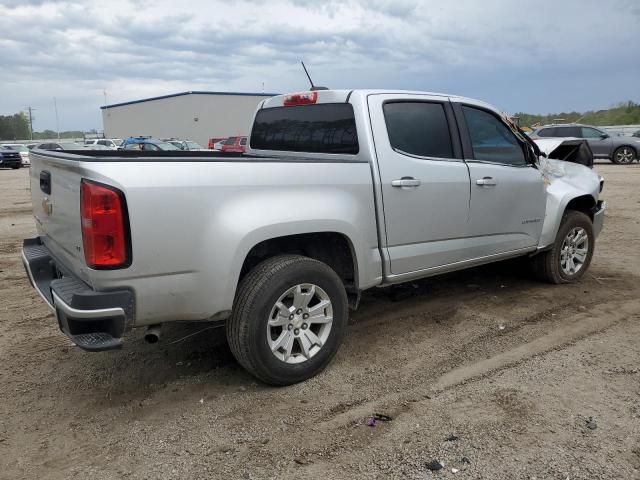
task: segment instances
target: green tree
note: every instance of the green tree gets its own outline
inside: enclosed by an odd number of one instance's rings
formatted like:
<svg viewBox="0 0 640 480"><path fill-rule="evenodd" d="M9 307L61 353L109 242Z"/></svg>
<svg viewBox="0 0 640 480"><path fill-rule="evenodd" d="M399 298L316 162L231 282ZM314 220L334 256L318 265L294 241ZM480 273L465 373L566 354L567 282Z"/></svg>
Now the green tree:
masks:
<svg viewBox="0 0 640 480"><path fill-rule="evenodd" d="M7 140L25 139L29 137L29 123L28 118L24 112L20 112L13 115L0 116L0 139Z"/></svg>
<svg viewBox="0 0 640 480"><path fill-rule="evenodd" d="M544 115L534 115L521 112L514 115L519 118L520 125L528 127L553 123L561 123L578 122L597 126L614 125L625 125L640 124L640 104L630 101L617 103L607 110L589 111L583 113L577 112L563 112Z"/></svg>

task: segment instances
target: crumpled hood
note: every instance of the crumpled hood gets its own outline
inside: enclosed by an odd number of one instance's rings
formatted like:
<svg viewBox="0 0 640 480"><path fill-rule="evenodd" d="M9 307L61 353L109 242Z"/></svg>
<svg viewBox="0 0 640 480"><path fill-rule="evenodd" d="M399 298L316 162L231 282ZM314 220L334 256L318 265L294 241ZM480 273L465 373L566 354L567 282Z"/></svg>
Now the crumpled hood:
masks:
<svg viewBox="0 0 640 480"><path fill-rule="evenodd" d="M534 141L542 153L551 159L563 160L567 162L576 163L592 168L594 162L593 153L588 143L585 139L573 138L546 138L542 139L535 139Z"/></svg>
<svg viewBox="0 0 640 480"><path fill-rule="evenodd" d="M542 152L549 157L551 153L555 150L567 140L566 138L545 138L543 139L536 139L534 140Z"/></svg>

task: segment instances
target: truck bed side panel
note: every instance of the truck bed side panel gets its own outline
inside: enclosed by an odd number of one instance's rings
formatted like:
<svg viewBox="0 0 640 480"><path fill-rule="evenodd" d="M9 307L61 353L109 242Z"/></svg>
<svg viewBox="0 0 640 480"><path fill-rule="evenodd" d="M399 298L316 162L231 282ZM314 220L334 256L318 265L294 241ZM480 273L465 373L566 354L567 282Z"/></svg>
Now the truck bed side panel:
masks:
<svg viewBox="0 0 640 480"><path fill-rule="evenodd" d="M179 161L137 162L131 160L122 162L79 162L67 175L57 169L51 173L70 185L66 208L78 219L62 222L76 233L59 236L60 247L55 252L71 250L79 238L79 199L73 204L82 177L117 187L125 193L129 212L132 247L132 266L123 270L97 271L85 267L82 253L69 253L75 273L97 290L110 290L126 286L136 293L136 325L175 320L204 320L231 308L241 267L246 255L254 245L275 236L317 232L338 232L348 237L358 257L358 276L361 289L381 282L381 263L378 247L370 168L366 162L349 162L241 161ZM36 157L36 171L45 164L42 157Z"/></svg>

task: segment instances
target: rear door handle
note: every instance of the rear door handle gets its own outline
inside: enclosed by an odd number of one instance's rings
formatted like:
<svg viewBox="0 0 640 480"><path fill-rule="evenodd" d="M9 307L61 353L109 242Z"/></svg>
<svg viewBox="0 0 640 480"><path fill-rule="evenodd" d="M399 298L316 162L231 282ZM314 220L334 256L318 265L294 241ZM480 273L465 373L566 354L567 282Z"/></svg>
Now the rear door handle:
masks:
<svg viewBox="0 0 640 480"><path fill-rule="evenodd" d="M497 182L494 178L490 177L484 177L481 179L477 179L475 183L479 186L496 186Z"/></svg>
<svg viewBox="0 0 640 480"><path fill-rule="evenodd" d="M394 187L404 188L409 187L416 187L420 185L421 181L412 177L403 177L400 179L392 180L390 184Z"/></svg>

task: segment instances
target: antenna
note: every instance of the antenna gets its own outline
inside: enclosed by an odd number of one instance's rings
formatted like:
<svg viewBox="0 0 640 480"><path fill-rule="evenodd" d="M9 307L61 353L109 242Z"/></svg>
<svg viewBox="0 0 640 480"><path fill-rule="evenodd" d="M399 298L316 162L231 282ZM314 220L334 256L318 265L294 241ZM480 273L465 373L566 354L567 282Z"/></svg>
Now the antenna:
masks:
<svg viewBox="0 0 640 480"><path fill-rule="evenodd" d="M302 66L311 86L311 91L326 90L330 90L326 87L318 86L315 86L311 78L303 61L301 61Z"/></svg>

